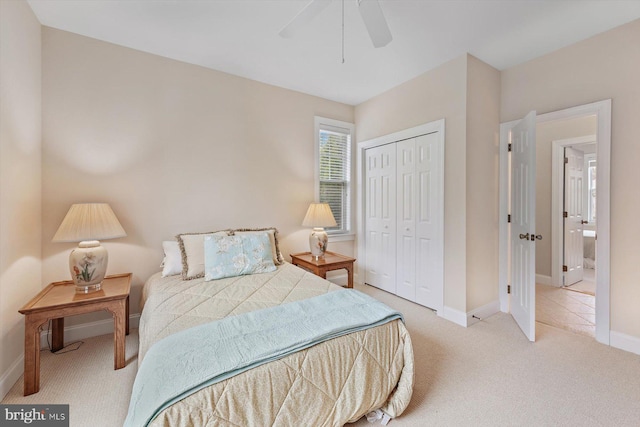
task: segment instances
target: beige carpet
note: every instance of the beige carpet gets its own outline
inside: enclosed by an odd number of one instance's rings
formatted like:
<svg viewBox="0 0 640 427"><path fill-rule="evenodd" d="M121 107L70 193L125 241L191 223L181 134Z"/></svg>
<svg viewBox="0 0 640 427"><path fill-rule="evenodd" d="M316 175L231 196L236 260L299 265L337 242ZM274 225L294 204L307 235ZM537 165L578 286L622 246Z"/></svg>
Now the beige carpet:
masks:
<svg viewBox="0 0 640 427"><path fill-rule="evenodd" d="M403 312L413 341L417 365L414 395L407 411L388 425L397 427L452 426L637 426L640 419L640 356L598 344L592 339L537 323L537 343L529 343L508 314L498 314L482 321L469 328L463 328L440 318L429 310L376 289L355 285L359 288ZM100 426L111 427L121 425L125 417L136 368L135 350L137 343L137 331L133 330L127 341L127 367L118 371L112 370L113 356L112 337L108 335L87 339L79 350L62 355L53 355L47 351L42 352L40 393L24 398L21 378L1 403L70 403L71 427ZM370 426L362 419L352 426Z"/></svg>

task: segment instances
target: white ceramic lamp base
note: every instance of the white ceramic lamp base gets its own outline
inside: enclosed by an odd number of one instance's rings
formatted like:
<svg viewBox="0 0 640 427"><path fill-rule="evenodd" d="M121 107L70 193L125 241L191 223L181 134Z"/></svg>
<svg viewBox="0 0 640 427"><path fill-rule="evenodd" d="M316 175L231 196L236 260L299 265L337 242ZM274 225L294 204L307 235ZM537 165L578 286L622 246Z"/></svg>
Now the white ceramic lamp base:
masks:
<svg viewBox="0 0 640 427"><path fill-rule="evenodd" d="M323 257L326 251L328 244L328 236L324 229L320 227L315 227L309 238L310 247L311 255L317 258Z"/></svg>
<svg viewBox="0 0 640 427"><path fill-rule="evenodd" d="M76 287L76 291L80 293L87 293L100 290L102 282L105 276L108 262L108 254L105 248L101 246L99 241L86 241L80 242L77 248L72 251L69 257L69 266L72 279Z"/></svg>

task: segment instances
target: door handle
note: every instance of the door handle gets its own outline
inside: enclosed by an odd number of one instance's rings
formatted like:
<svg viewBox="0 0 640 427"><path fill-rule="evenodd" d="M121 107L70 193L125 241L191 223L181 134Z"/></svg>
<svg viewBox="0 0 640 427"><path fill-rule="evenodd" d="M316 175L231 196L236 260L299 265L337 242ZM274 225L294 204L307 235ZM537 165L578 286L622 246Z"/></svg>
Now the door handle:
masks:
<svg viewBox="0 0 640 427"><path fill-rule="evenodd" d="M528 234L530 233L525 233L527 234L519 234L519 238L524 240L528 240L530 235Z"/></svg>
<svg viewBox="0 0 640 427"><path fill-rule="evenodd" d="M581 224L587 224L590 223L586 220L583 220L582 219Z"/></svg>
<svg viewBox="0 0 640 427"><path fill-rule="evenodd" d="M535 237L536 240L542 240L542 235L539 234L534 236L532 233L531 238L532 242L533 241Z"/></svg>

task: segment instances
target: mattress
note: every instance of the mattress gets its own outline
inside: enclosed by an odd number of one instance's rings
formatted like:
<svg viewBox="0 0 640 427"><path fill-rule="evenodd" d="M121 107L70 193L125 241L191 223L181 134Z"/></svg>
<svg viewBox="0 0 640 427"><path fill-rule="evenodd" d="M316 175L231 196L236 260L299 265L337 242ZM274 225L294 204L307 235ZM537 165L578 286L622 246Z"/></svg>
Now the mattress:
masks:
<svg viewBox="0 0 640 427"><path fill-rule="evenodd" d="M330 340L272 362L259 366L196 392L162 411L149 425L156 426L220 425L239 426L291 426L339 426L355 421L370 411L381 409L391 417L399 417L410 401L413 385L413 353L409 334L400 319L389 323ZM180 276L161 277L159 273L151 277L144 286L142 299L143 309L140 321L139 364L143 361L147 351L156 342L167 336L190 327L251 311L309 298L342 289L336 285L286 262L273 272L208 281L201 279L183 281Z"/></svg>

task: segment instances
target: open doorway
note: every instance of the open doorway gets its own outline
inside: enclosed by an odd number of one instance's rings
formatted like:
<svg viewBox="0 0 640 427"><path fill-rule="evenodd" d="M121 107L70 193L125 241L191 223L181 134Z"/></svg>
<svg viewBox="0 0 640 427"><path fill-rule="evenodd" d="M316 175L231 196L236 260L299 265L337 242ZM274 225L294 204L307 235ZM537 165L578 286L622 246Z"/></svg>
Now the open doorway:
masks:
<svg viewBox="0 0 640 427"><path fill-rule="evenodd" d="M610 265L610 198L609 193L610 181L611 133L611 99L592 103L557 111L534 116L533 137L535 141L536 124L557 121L565 121L595 115L597 126L596 132L598 164L597 183L599 191L597 199L597 211L598 219L596 227L597 268L595 274L597 300L595 302L595 337L598 342L609 345L610 341L610 291L609 287ZM509 146L515 126L526 121L525 119L500 124L500 214L508 220L500 223L499 266L499 281L500 309L505 312L512 312L513 305L519 303L522 295L531 295L527 300L529 319L528 324L533 325L533 331L522 330L531 341L535 340L535 282L542 276L549 278L548 273L535 276L536 251L530 251L531 268L525 269L525 264L513 262L510 253L510 242L517 242L517 235L510 232L512 225L509 213L513 192L510 179L512 154ZM549 243L550 233L542 234L538 224L534 225L528 234L522 234L519 239L535 236L535 247L545 240ZM521 277L526 279L525 284L515 297L510 294L512 279ZM535 176L529 187L521 190L537 196ZM535 175L536 154L534 150L532 164ZM556 257L552 257L551 263L562 265ZM555 276L557 269L552 266L550 275ZM551 220L552 227L556 222ZM531 215L536 218L535 212Z"/></svg>
<svg viewBox="0 0 640 427"><path fill-rule="evenodd" d="M541 242L536 247L536 321L584 335L595 338L596 320L595 312L596 302L595 246L596 214L595 198L597 142L597 117L592 115L561 120L556 120L539 123L536 128L537 156L537 167L536 218L537 228L549 237L545 243Z"/></svg>

